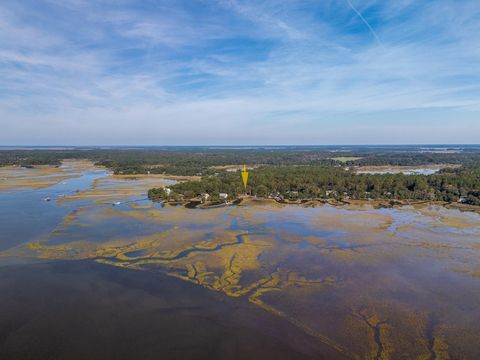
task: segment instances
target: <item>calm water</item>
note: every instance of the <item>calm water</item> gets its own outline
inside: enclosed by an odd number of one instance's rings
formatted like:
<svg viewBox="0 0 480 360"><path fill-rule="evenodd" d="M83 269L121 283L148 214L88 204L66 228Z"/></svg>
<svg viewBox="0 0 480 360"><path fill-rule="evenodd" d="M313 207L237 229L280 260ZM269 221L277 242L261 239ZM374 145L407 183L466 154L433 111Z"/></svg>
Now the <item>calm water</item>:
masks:
<svg viewBox="0 0 480 360"><path fill-rule="evenodd" d="M0 192L0 227L2 230L0 233L0 250L5 250L17 245L48 235L58 224L62 222L64 216L81 204L69 204L61 206L56 205L56 201L60 196L72 194L72 193L90 188L94 180L103 177L107 176L107 172L103 170L86 171L79 177L66 180L59 183L53 186L42 189L35 189L19 190ZM52 201L45 201L48 197Z"/></svg>
<svg viewBox="0 0 480 360"><path fill-rule="evenodd" d="M260 333L270 332L270 319L276 319L284 330L295 332L299 344L305 343L315 356L329 354L328 358L441 358L447 354L452 358L480 358L480 215L433 207L388 209L321 207L317 208L253 206L228 207L204 210L162 206L145 201L145 194L119 199L120 205L112 207L113 200L104 201L93 192L87 197L57 202L61 195L80 194L91 187L94 181L109 176L105 171L84 171L81 176L41 190L0 192L0 248L4 255L46 261L61 261L62 274L79 261L103 264L94 270L111 268L116 274L134 271L138 279L158 274L172 280L160 292L175 288L179 299L190 296L193 288L205 290L207 307L218 307L217 301L234 301L216 315L229 319L235 306L248 303L244 318L250 317ZM134 298L139 289L129 282L122 285L123 295ZM245 334L240 334L241 342L251 343L255 354L260 354L262 346ZM116 188L117 182L107 179L98 186L103 191ZM112 302L109 293L95 293L96 301ZM124 310L129 314L136 305L134 300ZM121 186L139 187L137 182L127 182ZM82 273L92 279L96 276L83 268ZM234 354L235 345L229 344L227 354ZM51 280L57 278L48 270L43 270ZM154 289L155 280L141 290ZM201 335L196 332L191 341L200 341ZM187 329L196 327L184 319ZM178 290L177 281L188 288ZM28 245L33 241L39 241L35 248ZM98 285L84 285L92 289Z"/></svg>
<svg viewBox="0 0 480 360"><path fill-rule="evenodd" d="M393 170L359 170L355 172L358 174L401 174L399 173L406 175L432 175L437 173L441 170L439 169L431 169L425 168L427 169L415 169Z"/></svg>

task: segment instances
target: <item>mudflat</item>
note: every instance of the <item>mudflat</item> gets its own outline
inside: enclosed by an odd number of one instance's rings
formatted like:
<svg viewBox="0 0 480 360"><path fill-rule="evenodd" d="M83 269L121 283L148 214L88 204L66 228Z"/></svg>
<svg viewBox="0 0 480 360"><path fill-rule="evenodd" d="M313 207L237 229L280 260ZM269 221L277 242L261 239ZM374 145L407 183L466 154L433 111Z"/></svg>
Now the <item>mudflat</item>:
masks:
<svg viewBox="0 0 480 360"><path fill-rule="evenodd" d="M158 273L146 273L116 268L88 262L58 262L54 263L0 267L0 305L2 309L0 317L0 359L117 359L121 358L164 359L176 358L191 359L264 358L289 359L342 359L342 356L316 342L314 338L305 337L300 330L240 299L227 298L219 294L183 281Z"/></svg>
<svg viewBox="0 0 480 360"><path fill-rule="evenodd" d="M9 357L23 342L46 358L67 358L72 350L87 355L106 345L105 358L115 358L120 348L127 354L163 354L165 358L185 357L222 358L269 357L284 358L362 358L383 359L410 358L479 358L480 328L480 214L428 204L380 208L351 204L304 207L250 199L237 206L203 209L190 209L153 203L145 198L144 179L118 180L103 172L85 172L77 179L43 189L33 189L0 194L0 211L8 215L13 204L22 204L22 210L14 218L0 217L4 229L0 257L2 266L0 305L5 309L1 350ZM96 196L74 196L67 202L63 198L98 190L111 195L107 202ZM91 340L86 318L99 328L99 341ZM30 223L30 231L20 232L18 226L8 226L16 219ZM70 323L79 325L70 328L61 320L54 320L59 310ZM119 188L132 190L133 196L125 197L115 192ZM129 348L124 338L131 335L138 341ZM178 303L191 308L184 319ZM51 339L62 338L59 328L65 333L63 342L53 343ZM59 321L58 329L46 324ZM82 353L83 346L92 351ZM42 201L48 195L53 201ZM74 329L83 329L77 336Z"/></svg>

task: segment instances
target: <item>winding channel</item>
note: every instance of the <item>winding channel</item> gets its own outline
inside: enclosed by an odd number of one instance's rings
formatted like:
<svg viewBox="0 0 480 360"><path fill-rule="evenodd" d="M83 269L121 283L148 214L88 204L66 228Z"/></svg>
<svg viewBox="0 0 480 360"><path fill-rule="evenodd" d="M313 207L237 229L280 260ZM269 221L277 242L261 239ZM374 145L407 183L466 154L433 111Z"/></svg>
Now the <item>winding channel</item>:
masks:
<svg viewBox="0 0 480 360"><path fill-rule="evenodd" d="M126 260L118 259L118 256L112 257L96 257L95 259L109 260L114 262L134 264L140 262L147 260L158 261L172 261L179 260L188 256L193 253L212 252L218 251L225 247L239 245L245 243L244 237L254 235L262 235L258 233L245 233L243 234L239 234L235 236L236 241L231 243L227 243L219 244L212 248L201 248L195 247L183 250L174 256L160 257L135 257L130 260ZM123 253L124 256L129 257L128 254L143 250L134 250Z"/></svg>

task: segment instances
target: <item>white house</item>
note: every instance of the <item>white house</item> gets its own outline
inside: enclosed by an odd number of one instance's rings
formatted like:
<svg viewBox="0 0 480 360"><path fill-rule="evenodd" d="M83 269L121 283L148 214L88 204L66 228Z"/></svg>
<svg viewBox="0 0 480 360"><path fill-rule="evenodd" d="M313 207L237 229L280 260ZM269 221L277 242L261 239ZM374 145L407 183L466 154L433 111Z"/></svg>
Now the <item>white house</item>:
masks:
<svg viewBox="0 0 480 360"><path fill-rule="evenodd" d="M208 200L210 196L208 193L202 193L201 196L202 202L204 202Z"/></svg>
<svg viewBox="0 0 480 360"><path fill-rule="evenodd" d="M226 193L219 193L219 195L220 199L225 200L228 198L228 194Z"/></svg>

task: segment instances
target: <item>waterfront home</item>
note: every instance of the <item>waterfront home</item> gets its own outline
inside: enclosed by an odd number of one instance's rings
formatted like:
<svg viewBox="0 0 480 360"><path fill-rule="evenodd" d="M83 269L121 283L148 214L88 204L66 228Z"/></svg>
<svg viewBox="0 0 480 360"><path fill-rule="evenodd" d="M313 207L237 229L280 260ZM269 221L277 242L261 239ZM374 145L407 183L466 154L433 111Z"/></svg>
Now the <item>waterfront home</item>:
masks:
<svg viewBox="0 0 480 360"><path fill-rule="evenodd" d="M210 196L208 193L202 193L201 196L202 203L206 202L206 200L207 202Z"/></svg>

